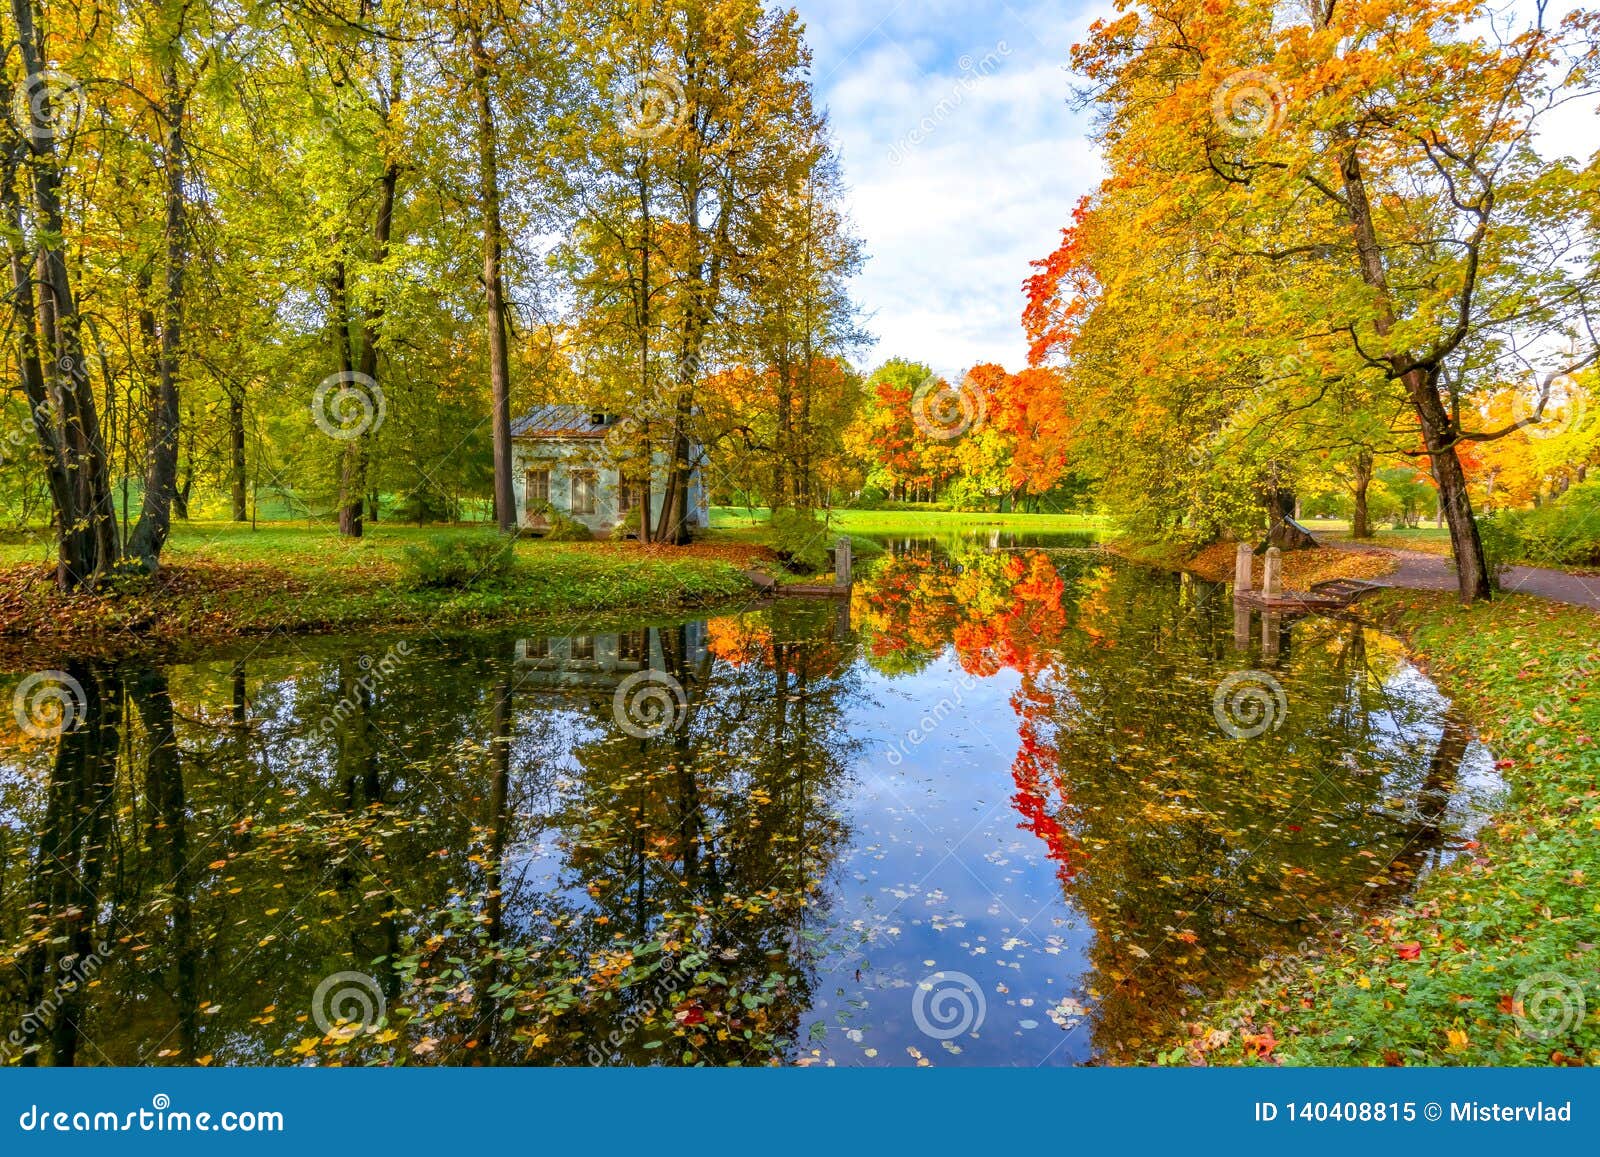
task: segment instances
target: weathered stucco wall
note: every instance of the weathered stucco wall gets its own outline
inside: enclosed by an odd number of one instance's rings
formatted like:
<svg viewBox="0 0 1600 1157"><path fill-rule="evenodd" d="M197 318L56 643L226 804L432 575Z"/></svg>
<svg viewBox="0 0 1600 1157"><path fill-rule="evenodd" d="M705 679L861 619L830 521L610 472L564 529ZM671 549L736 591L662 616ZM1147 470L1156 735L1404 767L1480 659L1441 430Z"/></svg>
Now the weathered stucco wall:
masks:
<svg viewBox="0 0 1600 1157"><path fill-rule="evenodd" d="M526 476L530 470L549 470L549 501L556 510L573 518L598 534L609 533L623 519L619 508L620 476L601 439L526 438L514 440L512 455L518 526L530 527ZM586 470L596 474L598 484L594 514L573 514L573 473ZM698 465L691 476L688 507L690 524L703 527L709 524L707 497ZM652 482L652 520L659 517L665 484L665 456L657 455Z"/></svg>

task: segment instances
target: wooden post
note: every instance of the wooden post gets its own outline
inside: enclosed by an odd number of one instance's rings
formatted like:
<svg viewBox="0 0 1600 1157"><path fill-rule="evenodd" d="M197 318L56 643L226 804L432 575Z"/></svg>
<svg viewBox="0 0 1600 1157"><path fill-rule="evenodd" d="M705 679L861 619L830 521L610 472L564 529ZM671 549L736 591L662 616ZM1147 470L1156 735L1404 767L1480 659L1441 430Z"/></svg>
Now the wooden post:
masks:
<svg viewBox="0 0 1600 1157"><path fill-rule="evenodd" d="M1263 594L1269 599L1282 597L1282 551L1276 546L1269 548L1266 554L1263 587Z"/></svg>
<svg viewBox="0 0 1600 1157"><path fill-rule="evenodd" d="M1253 563L1254 553L1253 548L1249 543L1239 542L1236 553L1235 596L1246 593L1251 592L1253 581Z"/></svg>
<svg viewBox="0 0 1600 1157"><path fill-rule="evenodd" d="M835 548L835 586L850 586L852 582L852 555L851 540L846 536L840 536L837 540Z"/></svg>

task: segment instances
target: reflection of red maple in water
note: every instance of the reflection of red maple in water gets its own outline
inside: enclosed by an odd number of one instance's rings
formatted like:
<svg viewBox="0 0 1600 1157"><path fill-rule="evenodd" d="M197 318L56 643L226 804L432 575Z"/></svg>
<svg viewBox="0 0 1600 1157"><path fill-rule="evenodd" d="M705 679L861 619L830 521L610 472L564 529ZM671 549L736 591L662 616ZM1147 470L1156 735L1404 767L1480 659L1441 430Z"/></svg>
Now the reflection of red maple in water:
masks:
<svg viewBox="0 0 1600 1157"><path fill-rule="evenodd" d="M1058 749L1039 735L1039 720L1048 714L1052 698L1029 677L1011 701L1021 720L1019 732L1020 746L1012 767L1012 774L1018 790L1011 800L1025 821L1018 826L1037 836L1045 843L1049 857L1057 863L1057 875L1064 887L1070 885L1088 856L1081 843L1058 819L1068 800L1067 786L1061 773Z"/></svg>
<svg viewBox="0 0 1600 1157"><path fill-rule="evenodd" d="M986 679L1007 668L1021 673L1022 685L1011 701L1020 721L1018 751L1012 769L1017 790L1011 801L1024 820L1019 826L1042 840L1064 886L1071 882L1087 857L1080 841L1060 820L1069 796L1055 746L1041 737L1041 725L1050 718L1055 696L1039 685L1038 676L1052 659L1051 647L1065 631L1064 583L1047 555L1036 553L992 555L972 561L956 576L930 559L895 558L867 582L866 621L871 652L878 656L951 642L964 672Z"/></svg>

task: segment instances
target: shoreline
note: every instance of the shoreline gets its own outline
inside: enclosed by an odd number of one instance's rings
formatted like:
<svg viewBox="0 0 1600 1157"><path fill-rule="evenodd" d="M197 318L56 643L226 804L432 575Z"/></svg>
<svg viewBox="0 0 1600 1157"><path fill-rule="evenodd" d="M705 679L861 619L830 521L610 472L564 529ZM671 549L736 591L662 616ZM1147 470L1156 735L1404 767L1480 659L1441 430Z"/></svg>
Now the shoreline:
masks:
<svg viewBox="0 0 1600 1157"><path fill-rule="evenodd" d="M611 618L643 614L668 615L752 599L760 593L737 562L689 550L645 556L619 550L552 547L519 550L514 570L508 576L465 588L443 589L412 586L396 568L364 559L346 569L315 571L257 560L235 565L188 559L170 565L150 580L93 594L59 594L47 567L22 565L0 569L0 660L59 653L104 658L182 654L275 637L312 637L366 631L389 633L424 629L455 630L566 621L585 616Z"/></svg>
<svg viewBox="0 0 1600 1157"><path fill-rule="evenodd" d="M1600 1065L1600 989L1594 983L1600 908L1586 893L1587 881L1600 877L1600 705L1600 613L1531 596L1501 595L1491 602L1463 608L1452 593L1389 589L1350 609L1358 620L1401 639L1415 664L1454 701L1464 705L1478 738L1489 747L1508 789L1507 799L1456 859L1427 873L1405 899L1378 911L1353 912L1310 937L1293 956L1260 961L1263 978L1254 988L1188 1012L1184 1026L1149 1048L1148 1063L1164 1065ZM1107 548L1132 561L1185 571L1177 552L1114 541ZM1232 578L1209 567L1195 572L1215 582Z"/></svg>

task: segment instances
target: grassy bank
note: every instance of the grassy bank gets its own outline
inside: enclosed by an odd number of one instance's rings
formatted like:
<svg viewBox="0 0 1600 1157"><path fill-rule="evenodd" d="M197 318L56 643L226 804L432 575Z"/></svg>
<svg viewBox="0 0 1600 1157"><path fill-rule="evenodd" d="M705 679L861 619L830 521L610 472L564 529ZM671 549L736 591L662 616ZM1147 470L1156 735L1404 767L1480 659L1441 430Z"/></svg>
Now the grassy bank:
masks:
<svg viewBox="0 0 1600 1157"><path fill-rule="evenodd" d="M1600 969L1596 968L1600 907L1591 884L1600 877L1600 696L1594 688L1600 672L1600 614L1521 596L1463 609L1448 595L1392 591L1364 604L1363 613L1408 641L1418 661L1456 702L1466 705L1510 789L1505 806L1459 857L1426 877L1404 907L1352 915L1291 960L1261 962L1266 978L1243 998L1212 1009L1159 1057L1168 1063L1417 1064L1600 1064Z"/></svg>
<svg viewBox="0 0 1600 1157"><path fill-rule="evenodd" d="M155 579L116 583L100 594L64 596L54 590L47 543L9 543L0 548L0 638L80 641L98 646L124 646L143 642L395 626L457 627L597 612L670 611L725 601L752 592L741 570L757 547L709 544L677 549L604 543L563 544L519 539L509 573L458 589L417 587L406 548L463 535L490 536L488 529L443 531L378 524L361 540L344 540L322 525L275 524L253 531L245 524L193 522L178 525Z"/></svg>
<svg viewBox="0 0 1600 1157"><path fill-rule="evenodd" d="M787 581L807 581L775 566L765 526L767 511L717 510L709 540L681 549L605 542L550 543L535 539L518 540L511 572L459 589L420 587L406 551L451 537L491 535L486 528L419 528L384 522L371 525L361 540L342 539L325 524L302 522L247 524L199 520L176 523L158 576L151 580L114 581L98 594L62 596L53 587L53 545L46 533L0 539L0 638L10 650L23 640L107 649L286 632L316 632L410 626L462 627L593 613L671 612L725 602L755 591L743 571L754 564ZM959 534L996 528L1056 532L1099 528L1096 518L1048 515L977 515L930 511L842 512L833 531L851 535L861 560L883 552L871 534Z"/></svg>

